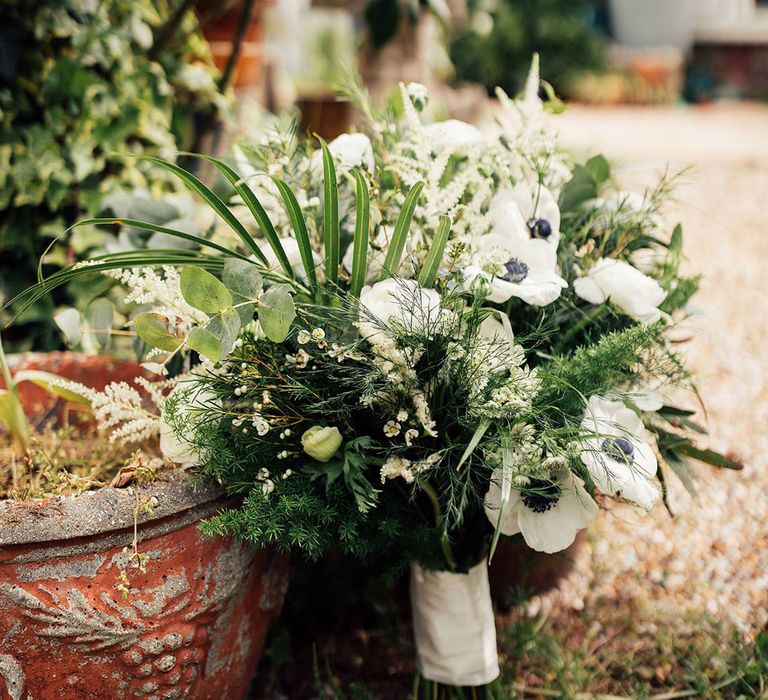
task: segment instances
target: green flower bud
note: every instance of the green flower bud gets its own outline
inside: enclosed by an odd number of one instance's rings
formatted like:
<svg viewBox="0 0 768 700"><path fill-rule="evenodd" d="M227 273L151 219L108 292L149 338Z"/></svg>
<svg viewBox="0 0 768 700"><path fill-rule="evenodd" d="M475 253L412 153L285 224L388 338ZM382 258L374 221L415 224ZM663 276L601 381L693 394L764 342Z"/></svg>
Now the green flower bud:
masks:
<svg viewBox="0 0 768 700"><path fill-rule="evenodd" d="M330 460L340 447L343 441L340 431L335 427L329 427L313 426L303 433L301 441L304 452L308 455L321 462L326 462Z"/></svg>

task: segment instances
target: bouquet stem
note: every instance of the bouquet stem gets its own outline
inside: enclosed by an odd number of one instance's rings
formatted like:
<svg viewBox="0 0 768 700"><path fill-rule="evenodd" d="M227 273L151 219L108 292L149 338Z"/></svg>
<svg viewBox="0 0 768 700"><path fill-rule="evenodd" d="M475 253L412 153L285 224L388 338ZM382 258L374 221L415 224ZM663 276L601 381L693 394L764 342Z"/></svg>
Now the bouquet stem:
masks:
<svg viewBox="0 0 768 700"><path fill-rule="evenodd" d="M424 571L416 562L411 567L411 598L418 671L425 680L450 686L484 686L495 680L499 674L495 624L488 580L487 562L483 561L465 573Z"/></svg>

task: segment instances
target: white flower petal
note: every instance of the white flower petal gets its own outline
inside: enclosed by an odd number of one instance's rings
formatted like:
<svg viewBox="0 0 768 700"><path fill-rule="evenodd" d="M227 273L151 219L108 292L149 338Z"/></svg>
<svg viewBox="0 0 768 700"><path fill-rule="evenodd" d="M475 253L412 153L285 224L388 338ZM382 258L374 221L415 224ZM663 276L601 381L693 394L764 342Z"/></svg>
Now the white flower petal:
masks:
<svg viewBox="0 0 768 700"><path fill-rule="evenodd" d="M493 473L491 483L485 498L484 506L486 515L494 529L498 523L501 500L501 488L502 470L498 468ZM520 532L518 513L522 503L521 497L518 491L512 488L500 526L500 533L510 536Z"/></svg>
<svg viewBox="0 0 768 700"><path fill-rule="evenodd" d="M645 324L656 322L661 318L661 312L658 307L666 297L666 293L657 282L622 260L602 258L596 262L585 277L575 281L574 288L577 295L591 303L601 303L607 299L633 319Z"/></svg>

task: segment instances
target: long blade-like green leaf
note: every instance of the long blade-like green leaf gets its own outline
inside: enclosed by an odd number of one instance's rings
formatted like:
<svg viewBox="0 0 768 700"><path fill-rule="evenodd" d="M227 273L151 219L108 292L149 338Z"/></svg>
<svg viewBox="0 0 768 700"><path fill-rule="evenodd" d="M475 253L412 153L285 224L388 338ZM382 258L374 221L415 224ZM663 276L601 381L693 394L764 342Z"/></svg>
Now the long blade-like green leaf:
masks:
<svg viewBox="0 0 768 700"><path fill-rule="evenodd" d="M87 264L77 264L60 270L18 294L3 305L2 309L7 310L22 302L21 306L15 309L13 317L6 326L11 323L42 297L71 280L84 275L104 272L108 270L142 266L146 267L195 265L211 270L221 270L225 260L220 257L206 256L198 252L191 251L187 254L182 254L180 250L145 249L122 253L103 255L88 261Z"/></svg>
<svg viewBox="0 0 768 700"><path fill-rule="evenodd" d="M227 223L259 261L268 267L268 261L254 239L230 210L221 198L191 173L173 163L154 156L139 156L143 159L147 160L168 170L180 178L188 189L199 196Z"/></svg>
<svg viewBox="0 0 768 700"><path fill-rule="evenodd" d="M389 247L381 274L379 279L385 279L391 276L396 272L400 265L408 233L418 199L424 186L424 182L419 181L412 186L406 196L395 226L392 238L389 243Z"/></svg>
<svg viewBox="0 0 768 700"><path fill-rule="evenodd" d="M202 237L196 235L147 222L133 219L119 218L92 218L79 221L72 226L72 229L88 225L124 225L133 227L148 231L165 234L195 243L202 247L207 247L218 251L228 256L251 262L249 258L233 250ZM260 263L258 267L263 267Z"/></svg>
<svg viewBox="0 0 768 700"><path fill-rule="evenodd" d="M324 196L323 209L323 234L325 254L325 268L327 281L332 285L336 285L338 280L340 257L340 238L337 179L333 157L325 141L320 139L323 155Z"/></svg>
<svg viewBox="0 0 768 700"><path fill-rule="evenodd" d="M512 471L514 459L514 454L509 444L502 444L502 482L500 485L500 497L499 512L493 536L488 558L489 565L491 563L496 549L501 531L501 527L511 494L511 489Z"/></svg>
<svg viewBox="0 0 768 700"><path fill-rule="evenodd" d="M436 236L432 240L430 248L419 275L418 280L420 286L427 288L431 287L434 283L441 264L450 233L451 221L449 217L441 214L440 222Z"/></svg>
<svg viewBox="0 0 768 700"><path fill-rule="evenodd" d="M456 467L456 471L460 470L464 463L471 455L490 426L490 420L484 420L479 423L474 432L472 437L469 442Z"/></svg>
<svg viewBox="0 0 768 700"><path fill-rule="evenodd" d="M209 161L216 166L233 186L256 220L282 268L289 277L295 278L295 274L282 245L279 237L266 211L248 184L228 165L219 159L205 155L197 156Z"/></svg>
<svg viewBox="0 0 768 700"><path fill-rule="evenodd" d="M367 261L369 237L370 213L370 204L368 184L360 170L355 168L352 173L356 181L356 220L353 244L353 263L351 272L350 295L355 298L359 297L360 292L365 283L367 275Z"/></svg>
<svg viewBox="0 0 768 700"><path fill-rule="evenodd" d="M289 186L283 181L275 178L274 181L278 188L286 208L299 247L299 251L309 284L313 292L318 291L318 286L311 244L301 208Z"/></svg>

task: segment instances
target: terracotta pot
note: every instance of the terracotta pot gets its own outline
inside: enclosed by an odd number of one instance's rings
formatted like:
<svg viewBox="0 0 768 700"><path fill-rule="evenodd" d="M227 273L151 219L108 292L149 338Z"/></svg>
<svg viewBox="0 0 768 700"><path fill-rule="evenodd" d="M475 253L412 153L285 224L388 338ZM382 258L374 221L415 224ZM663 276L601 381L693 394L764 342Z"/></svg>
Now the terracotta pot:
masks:
<svg viewBox="0 0 768 700"><path fill-rule="evenodd" d="M316 133L326 140L331 140L348 131L352 122L352 106L348 101L340 100L336 94L330 93L313 95L305 95L296 100L301 114L300 128L303 132L312 134Z"/></svg>
<svg viewBox="0 0 768 700"><path fill-rule="evenodd" d="M196 9L203 33L209 43L214 64L222 72L229 61L240 25L245 2L233 2L222 14L219 9L223 0L205 0L196 4ZM265 7L271 3L266 0L257 0L253 8L250 20L246 26L239 55L236 61L231 84L236 88L257 85L261 79L263 63L262 44L263 17Z"/></svg>
<svg viewBox="0 0 768 700"><path fill-rule="evenodd" d="M26 502L0 502L0 696L13 699L62 700L133 698L244 698L260 657L269 625L279 612L287 584L287 563L284 557L223 538L201 536L197 523L227 504L221 487L210 482L201 485L178 471L163 472L155 483L139 488L140 498L158 498L152 514L141 516L138 528L139 551L147 556L146 573L127 568L131 589L126 599L117 587L120 572L128 563L124 548L132 543L135 497L128 489L107 488L79 495Z"/></svg>
<svg viewBox="0 0 768 700"><path fill-rule="evenodd" d="M216 482L195 480L178 469L160 472L156 481L138 489L139 503L157 498L153 511L140 516L136 526L139 552L147 556L146 573L130 568L124 548L133 544L136 495L132 488L105 488L83 494L22 502L0 500L0 697L13 700L149 698L244 698L261 656L268 627L280 610L288 579L287 559L266 550L256 550L227 538L201 536L198 522L233 503ZM143 372L136 363L74 353L29 353L8 357L12 372L27 369L45 370L99 389L113 381L130 381ZM26 382L19 385L22 400L30 414L65 409L44 391ZM126 570L131 590L126 599L118 588L120 572Z"/></svg>
<svg viewBox="0 0 768 700"><path fill-rule="evenodd" d="M556 587L574 568L576 555L584 544L585 535L583 531L578 533L575 542L564 551L553 554L538 553L528 547L521 536L507 537L500 538L489 571L489 576L492 598L497 608L507 610L512 606L519 595L528 596L544 593Z"/></svg>
<svg viewBox="0 0 768 700"><path fill-rule="evenodd" d="M45 353L27 352L8 356L8 363L12 375L21 370L36 370L45 371L82 384L91 388L102 390L108 383L125 381L131 384L137 376L148 376L135 361L117 360L107 355L89 355L84 353L66 352L55 352ZM64 409L63 403L42 388L25 381L18 385L20 398L28 415L42 416L47 414L58 405ZM5 386L0 375L0 389ZM77 407L68 406L69 411Z"/></svg>

